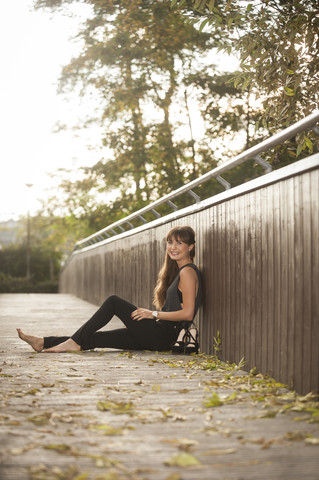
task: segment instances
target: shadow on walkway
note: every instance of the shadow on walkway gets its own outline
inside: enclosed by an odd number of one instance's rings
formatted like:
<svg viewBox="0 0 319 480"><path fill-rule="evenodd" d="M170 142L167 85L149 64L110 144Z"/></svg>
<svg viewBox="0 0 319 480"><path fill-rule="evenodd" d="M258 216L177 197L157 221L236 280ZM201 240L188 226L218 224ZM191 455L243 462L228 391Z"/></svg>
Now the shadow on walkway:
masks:
<svg viewBox="0 0 319 480"><path fill-rule="evenodd" d="M17 337L15 326L29 333L40 335L58 334L69 335L95 311L96 307L69 295L25 294L1 294L0 299L0 311L2 344L0 353L1 399L0 423L1 431L1 445L0 476L2 480L14 479L49 480L203 480L207 479L230 480L315 480L319 478L319 406L312 397L302 398L271 379L250 375L240 370L234 365L225 365L208 356L174 356L168 353L108 351L104 350L76 353L55 354L33 353L31 348ZM108 327L119 327L117 320Z"/></svg>

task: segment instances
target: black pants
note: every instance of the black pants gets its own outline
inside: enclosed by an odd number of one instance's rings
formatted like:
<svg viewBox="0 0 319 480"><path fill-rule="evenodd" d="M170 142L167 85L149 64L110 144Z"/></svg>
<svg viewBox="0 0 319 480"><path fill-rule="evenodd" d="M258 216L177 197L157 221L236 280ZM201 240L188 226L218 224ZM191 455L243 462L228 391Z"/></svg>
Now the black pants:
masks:
<svg viewBox="0 0 319 480"><path fill-rule="evenodd" d="M99 348L109 348L135 350L154 350L161 351L170 349L170 344L177 339L173 328L167 328L162 324L152 319L143 319L139 321L131 319L131 314L137 307L114 294L106 299L102 305L92 317L85 323L70 337L44 337L44 348L49 348L63 342L71 337L84 350ZM115 314L122 321L126 328L104 331L98 331L110 321Z"/></svg>

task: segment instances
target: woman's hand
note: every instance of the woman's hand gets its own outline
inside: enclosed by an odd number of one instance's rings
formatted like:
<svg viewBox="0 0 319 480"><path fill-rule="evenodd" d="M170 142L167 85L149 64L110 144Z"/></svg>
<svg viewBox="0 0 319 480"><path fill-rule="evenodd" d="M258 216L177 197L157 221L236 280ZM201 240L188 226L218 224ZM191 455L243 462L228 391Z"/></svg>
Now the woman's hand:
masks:
<svg viewBox="0 0 319 480"><path fill-rule="evenodd" d="M137 308L136 310L132 312L131 316L133 320L139 321L143 319L151 319L153 318L152 311L147 309L141 308Z"/></svg>

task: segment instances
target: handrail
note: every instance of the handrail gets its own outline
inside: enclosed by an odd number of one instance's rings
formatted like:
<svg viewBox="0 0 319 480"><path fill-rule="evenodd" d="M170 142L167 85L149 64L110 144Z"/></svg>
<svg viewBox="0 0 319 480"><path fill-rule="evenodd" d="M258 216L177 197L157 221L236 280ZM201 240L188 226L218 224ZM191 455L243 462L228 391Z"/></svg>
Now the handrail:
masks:
<svg viewBox="0 0 319 480"><path fill-rule="evenodd" d="M115 229L119 228L121 232L125 231L124 225L128 225L129 229L135 228L131 222L134 218L138 218L144 223L148 223L143 216L146 212L152 212L157 219L162 215L155 209L166 203L174 210L178 210L178 207L171 201L186 192L194 198L196 203L200 202L200 198L192 189L213 178L220 182L226 190L232 187L230 185L221 175L221 174L251 159L253 159L264 168L265 172L269 173L272 169L271 165L259 155L264 152L276 146L293 137L297 134L311 128L319 136L319 127L315 125L319 122L319 111L314 111L313 113L278 133L245 151L194 180L173 191L143 208L83 239L79 241L75 244L74 250L77 250L119 234Z"/></svg>

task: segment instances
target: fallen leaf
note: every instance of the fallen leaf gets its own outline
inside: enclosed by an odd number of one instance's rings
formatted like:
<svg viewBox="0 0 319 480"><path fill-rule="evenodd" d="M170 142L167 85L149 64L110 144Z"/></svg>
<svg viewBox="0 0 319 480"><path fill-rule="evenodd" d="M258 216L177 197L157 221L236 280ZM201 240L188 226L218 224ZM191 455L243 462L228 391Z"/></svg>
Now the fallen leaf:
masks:
<svg viewBox="0 0 319 480"><path fill-rule="evenodd" d="M91 426L89 429L102 431L104 435L111 435L109 436L123 435L124 432L122 428L116 428L109 425L97 425L95 426Z"/></svg>
<svg viewBox="0 0 319 480"><path fill-rule="evenodd" d="M185 451L189 451L191 448L196 446L199 445L199 442L195 440L186 438L181 438L183 439L178 439L176 442L179 449Z"/></svg>
<svg viewBox="0 0 319 480"><path fill-rule="evenodd" d="M51 417L51 414L49 413L42 413L44 414L35 415L27 418L27 420L35 424L35 425L42 426L48 424L49 421Z"/></svg>
<svg viewBox="0 0 319 480"><path fill-rule="evenodd" d="M265 443L265 439L262 437L263 438L253 439L241 439L241 443L244 444L248 443L259 444L263 444Z"/></svg>
<svg viewBox="0 0 319 480"><path fill-rule="evenodd" d="M151 468L139 468L135 469L132 473L135 474L139 475L137 474L154 473L159 473L159 471Z"/></svg>
<svg viewBox="0 0 319 480"><path fill-rule="evenodd" d="M69 466L66 470L62 470L62 469L58 467L54 467L51 469L42 464L36 465L28 468L29 476L30 480L85 480L88 478L89 474L85 472L80 474L75 466Z"/></svg>
<svg viewBox="0 0 319 480"><path fill-rule="evenodd" d="M299 396L299 401L302 402L306 402L311 401L317 399L318 395L313 393L314 392L310 392L304 396L300 397Z"/></svg>
<svg viewBox="0 0 319 480"><path fill-rule="evenodd" d="M242 466L261 465L263 464L270 465L273 463L270 461L263 462L262 460L249 460L251 461L246 461L235 463L222 463L212 464L211 467L214 468L226 468Z"/></svg>
<svg viewBox="0 0 319 480"><path fill-rule="evenodd" d="M299 441L304 440L308 433L304 432L296 431L298 432L287 432L284 438L290 441Z"/></svg>
<svg viewBox="0 0 319 480"><path fill-rule="evenodd" d="M165 479L168 480L182 480L182 476L178 473L174 473L170 475Z"/></svg>
<svg viewBox="0 0 319 480"><path fill-rule="evenodd" d="M317 437L313 438L305 438L305 443L309 445L319 445L319 438Z"/></svg>
<svg viewBox="0 0 319 480"><path fill-rule="evenodd" d="M10 450L10 454L13 455L21 455L26 451L22 448L13 448Z"/></svg>
<svg viewBox="0 0 319 480"><path fill-rule="evenodd" d="M133 384L135 385L142 385L143 383L142 379L137 382Z"/></svg>
<svg viewBox="0 0 319 480"><path fill-rule="evenodd" d="M235 448L230 448L228 449L215 449L203 452L202 455L208 455L206 456L215 455L228 455L236 452L238 450Z"/></svg>
<svg viewBox="0 0 319 480"><path fill-rule="evenodd" d="M183 453L174 455L169 459L164 462L164 464L170 466L185 467L196 466L201 465L201 462L198 460L192 455L188 453L184 452Z"/></svg>
<svg viewBox="0 0 319 480"><path fill-rule="evenodd" d="M92 459L95 460L95 466L98 468L109 468L118 465L121 463L115 460L104 456L98 455L94 455L88 454L87 457Z"/></svg>
<svg viewBox="0 0 319 480"><path fill-rule="evenodd" d="M56 426L56 424L54 420L58 420L63 423L71 423L73 420L71 416L61 415L57 413L53 412L55 413L52 413L50 419L49 418L49 423L54 426Z"/></svg>
<svg viewBox="0 0 319 480"><path fill-rule="evenodd" d="M272 418L276 417L277 413L277 411L270 411L260 416L259 418Z"/></svg>
<svg viewBox="0 0 319 480"><path fill-rule="evenodd" d="M59 453L66 454L64 453L69 453L73 450L72 449L69 445L63 444L51 444L47 445L43 445L45 449L54 450L58 452Z"/></svg>
<svg viewBox="0 0 319 480"><path fill-rule="evenodd" d="M26 394L34 395L39 392L40 392L40 390L36 388L35 388L33 389L32 389L26 392Z"/></svg>
<svg viewBox="0 0 319 480"><path fill-rule="evenodd" d="M115 414L130 414L132 413L133 403L129 402L128 403L124 402L100 401L97 404L97 406L98 410L103 411L110 411Z"/></svg>
<svg viewBox="0 0 319 480"><path fill-rule="evenodd" d="M213 392L211 396L212 397L207 397L203 402L203 406L207 408L223 406L223 403L220 398L216 392Z"/></svg>
<svg viewBox="0 0 319 480"><path fill-rule="evenodd" d="M101 476L95 477L94 476L94 480L121 480L123 477L119 475L119 474L116 470L112 469L106 473Z"/></svg>
<svg viewBox="0 0 319 480"><path fill-rule="evenodd" d="M187 419L187 417L179 414L175 414L176 415L173 415L172 420L173 422L180 421L178 422L182 421L186 421Z"/></svg>

